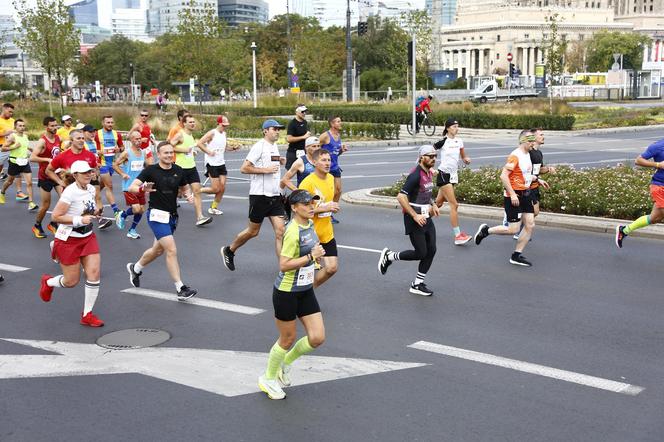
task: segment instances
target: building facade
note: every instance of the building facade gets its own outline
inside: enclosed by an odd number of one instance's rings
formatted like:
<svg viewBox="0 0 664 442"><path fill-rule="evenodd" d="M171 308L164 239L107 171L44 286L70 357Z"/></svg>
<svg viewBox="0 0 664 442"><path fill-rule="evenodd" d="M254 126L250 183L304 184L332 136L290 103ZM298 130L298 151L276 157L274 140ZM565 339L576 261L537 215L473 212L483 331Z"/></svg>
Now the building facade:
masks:
<svg viewBox="0 0 664 442"><path fill-rule="evenodd" d="M218 16L220 20L224 20L231 26L235 27L240 26L246 23L267 23L269 16L269 7L266 1L260 0L218 0Z"/></svg>
<svg viewBox="0 0 664 442"><path fill-rule="evenodd" d="M190 9L189 3L182 0L149 0L148 13L148 34L152 37L160 36L168 32L174 31L179 23L179 15L183 10ZM218 7L217 0L197 0L196 5L195 12L203 13L210 9L217 11Z"/></svg>

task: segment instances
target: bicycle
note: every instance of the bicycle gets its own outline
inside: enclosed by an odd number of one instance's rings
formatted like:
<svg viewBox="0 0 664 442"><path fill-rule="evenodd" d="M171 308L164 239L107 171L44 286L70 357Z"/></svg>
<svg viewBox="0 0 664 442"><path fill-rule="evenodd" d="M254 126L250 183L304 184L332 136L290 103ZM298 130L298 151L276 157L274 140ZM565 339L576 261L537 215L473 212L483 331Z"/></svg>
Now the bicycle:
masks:
<svg viewBox="0 0 664 442"><path fill-rule="evenodd" d="M429 113L423 112L422 120L419 124L419 128L417 132L421 130L428 136L433 136L437 127L433 118L429 116ZM412 135L412 122L407 125L407 130L409 135Z"/></svg>

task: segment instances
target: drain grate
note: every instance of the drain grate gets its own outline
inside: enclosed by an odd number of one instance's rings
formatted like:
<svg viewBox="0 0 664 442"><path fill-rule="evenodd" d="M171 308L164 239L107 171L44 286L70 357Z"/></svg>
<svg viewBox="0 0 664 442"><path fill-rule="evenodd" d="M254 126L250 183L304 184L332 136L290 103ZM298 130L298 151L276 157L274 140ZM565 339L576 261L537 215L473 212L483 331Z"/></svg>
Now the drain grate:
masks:
<svg viewBox="0 0 664 442"><path fill-rule="evenodd" d="M162 330L147 328L137 328L115 331L102 336L95 341L100 347L116 350L127 350L143 348L155 346L163 343L169 340L172 336L167 332Z"/></svg>

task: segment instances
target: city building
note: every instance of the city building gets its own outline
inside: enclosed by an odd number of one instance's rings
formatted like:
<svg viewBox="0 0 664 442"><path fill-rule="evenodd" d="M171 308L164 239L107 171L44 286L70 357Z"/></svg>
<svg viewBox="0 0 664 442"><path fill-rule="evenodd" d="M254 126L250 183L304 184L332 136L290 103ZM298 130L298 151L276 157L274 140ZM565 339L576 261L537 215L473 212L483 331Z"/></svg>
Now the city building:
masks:
<svg viewBox="0 0 664 442"><path fill-rule="evenodd" d="M267 23L269 16L269 7L266 1L260 0L218 0L218 16L220 20L224 20L231 26L236 27L248 23Z"/></svg>
<svg viewBox="0 0 664 442"><path fill-rule="evenodd" d="M431 17L433 22L437 19L441 26L445 26L453 24L455 19L456 12L457 0L442 0L439 5L436 11L434 11L434 0L426 0L425 8L429 13ZM437 16L433 16L434 12L436 12Z"/></svg>
<svg viewBox="0 0 664 442"><path fill-rule="evenodd" d="M347 20L347 2L339 0L313 0L313 16L317 18L322 27L329 27L334 26L345 27ZM359 0L350 0L351 22L354 26L358 22L359 16Z"/></svg>
<svg viewBox="0 0 664 442"><path fill-rule="evenodd" d="M77 28L81 30L83 37L82 43L87 45L96 44L113 35L123 35L131 39L149 41L147 30L147 20L148 0L81 0L69 5L69 12L73 19Z"/></svg>
<svg viewBox="0 0 664 442"><path fill-rule="evenodd" d="M303 17L309 17L313 16L313 0L292 0L289 4L290 9L289 13L297 14Z"/></svg>

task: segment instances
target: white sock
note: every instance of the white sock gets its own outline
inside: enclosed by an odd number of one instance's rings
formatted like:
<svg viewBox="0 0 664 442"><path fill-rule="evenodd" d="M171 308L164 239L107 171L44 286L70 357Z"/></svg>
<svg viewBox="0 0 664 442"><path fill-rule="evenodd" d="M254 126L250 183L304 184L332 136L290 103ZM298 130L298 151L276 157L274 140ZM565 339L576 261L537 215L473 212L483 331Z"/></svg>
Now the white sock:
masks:
<svg viewBox="0 0 664 442"><path fill-rule="evenodd" d="M50 287L64 287L63 282L64 276L62 275L58 275L47 280L47 285Z"/></svg>
<svg viewBox="0 0 664 442"><path fill-rule="evenodd" d="M138 262L137 261L134 265L134 272L137 273L141 273L144 267Z"/></svg>
<svg viewBox="0 0 664 442"><path fill-rule="evenodd" d="M83 315L84 316L91 312L98 296L99 290L100 281L86 281L85 286L85 297Z"/></svg>
<svg viewBox="0 0 664 442"><path fill-rule="evenodd" d="M177 281L176 283L175 281L175 286L177 291L179 292L184 285L182 282L183 281Z"/></svg>
<svg viewBox="0 0 664 442"><path fill-rule="evenodd" d="M416 285L423 283L426 276L426 274L424 273L418 272L415 279L413 284Z"/></svg>
<svg viewBox="0 0 664 442"><path fill-rule="evenodd" d="M395 261L399 260L399 253L397 252L388 252L387 255L387 259L390 261Z"/></svg>

